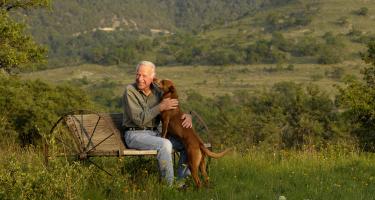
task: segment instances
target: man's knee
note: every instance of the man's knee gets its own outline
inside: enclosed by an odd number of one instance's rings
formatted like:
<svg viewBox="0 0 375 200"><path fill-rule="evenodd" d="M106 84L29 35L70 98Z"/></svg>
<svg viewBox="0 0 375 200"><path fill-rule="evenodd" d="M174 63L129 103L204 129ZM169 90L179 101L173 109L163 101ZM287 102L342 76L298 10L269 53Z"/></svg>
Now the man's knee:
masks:
<svg viewBox="0 0 375 200"><path fill-rule="evenodd" d="M172 143L167 139L164 139L161 145L161 149L162 149L167 152L170 153L172 153L172 149L173 149Z"/></svg>

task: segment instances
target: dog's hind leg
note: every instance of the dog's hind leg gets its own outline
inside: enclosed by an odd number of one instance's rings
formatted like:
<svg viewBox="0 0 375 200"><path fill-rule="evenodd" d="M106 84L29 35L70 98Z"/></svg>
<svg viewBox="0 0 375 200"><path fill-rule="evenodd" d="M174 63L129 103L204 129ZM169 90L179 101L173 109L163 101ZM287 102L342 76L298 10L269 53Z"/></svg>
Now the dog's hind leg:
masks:
<svg viewBox="0 0 375 200"><path fill-rule="evenodd" d="M202 155L201 161L200 164L200 170L202 174L203 178L204 176L205 185L208 186L209 182L209 178L207 174L206 167L205 155Z"/></svg>
<svg viewBox="0 0 375 200"><path fill-rule="evenodd" d="M188 157L190 159L189 161L189 165L192 177L198 189L199 188L201 187L201 182L199 176L199 169L200 161L202 157L202 156L199 149L197 150L200 152L195 151L193 152L189 152Z"/></svg>
<svg viewBox="0 0 375 200"><path fill-rule="evenodd" d="M192 168L191 170L191 174L193 179L195 183L197 188L200 188L201 186L201 184L198 173L198 168Z"/></svg>

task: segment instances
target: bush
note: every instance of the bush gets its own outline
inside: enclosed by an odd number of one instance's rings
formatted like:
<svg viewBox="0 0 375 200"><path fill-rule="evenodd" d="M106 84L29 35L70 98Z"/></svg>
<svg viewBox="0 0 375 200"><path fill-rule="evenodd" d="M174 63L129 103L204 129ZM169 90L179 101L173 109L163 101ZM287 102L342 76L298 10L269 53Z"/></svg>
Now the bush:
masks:
<svg viewBox="0 0 375 200"><path fill-rule="evenodd" d="M216 49L214 50L209 52L208 55L208 61L210 64L219 65L225 65L233 63L240 63L242 60L241 55L238 53L230 49Z"/></svg>
<svg viewBox="0 0 375 200"><path fill-rule="evenodd" d="M342 52L334 47L334 46L325 45L321 47L318 54L318 63L323 64L332 64L339 63L343 61L343 57Z"/></svg>
<svg viewBox="0 0 375 200"><path fill-rule="evenodd" d="M296 43L295 47L292 51L293 55L298 56L312 56L316 55L319 50L319 43L316 38L315 38L307 36L305 37L299 38Z"/></svg>
<svg viewBox="0 0 375 200"><path fill-rule="evenodd" d="M348 124L351 124L351 133L358 138L358 139L363 150L375 152L375 40L374 42L369 43L367 52L362 54L363 60L367 63L371 64L371 66L366 66L362 72L363 76L363 82L354 80L351 80L348 84L346 88L340 88L340 95L338 99L341 104L340 105L345 109L344 116Z"/></svg>
<svg viewBox="0 0 375 200"><path fill-rule="evenodd" d="M215 99L207 99L197 94L189 94L187 101L191 110L196 110L206 120L213 135L215 145L219 144L234 145L239 148L246 148L253 145L270 147L275 148L295 148L300 149L308 146L314 148L323 148L330 144L334 144L339 141L347 141L348 137L343 136L341 129L343 125L340 125L334 103L326 93L319 90L318 86L312 85L305 86L291 82L283 82L274 85L271 90L251 94L245 91L241 91L235 92L232 97L228 95L215 97Z"/></svg>
<svg viewBox="0 0 375 200"><path fill-rule="evenodd" d="M35 81L20 80L19 78L6 75L0 74L0 93L5 95L0 95L0 112L1 124L4 125L5 132L0 132L1 137L10 136L12 137L6 139L17 140L21 145L37 144L42 136L48 133L53 124L62 114L75 109L81 109L93 107L93 105L83 91L66 86L51 86L39 80Z"/></svg>
<svg viewBox="0 0 375 200"><path fill-rule="evenodd" d="M345 70L341 67L335 67L337 66L333 67L332 67L331 71L327 71L326 74L328 77L336 80L341 80L344 75Z"/></svg>
<svg viewBox="0 0 375 200"><path fill-rule="evenodd" d="M343 17L338 18L336 21L337 24L341 26L349 24L349 21L347 16L343 16Z"/></svg>
<svg viewBox="0 0 375 200"><path fill-rule="evenodd" d="M357 15L362 16L367 16L368 14L369 9L366 7L361 7L361 8L353 12Z"/></svg>

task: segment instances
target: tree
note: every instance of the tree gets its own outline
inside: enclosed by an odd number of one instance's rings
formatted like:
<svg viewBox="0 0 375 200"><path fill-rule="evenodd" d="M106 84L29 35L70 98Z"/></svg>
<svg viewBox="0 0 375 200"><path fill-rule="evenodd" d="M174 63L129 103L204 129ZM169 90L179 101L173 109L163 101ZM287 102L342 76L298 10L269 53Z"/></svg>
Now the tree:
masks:
<svg viewBox="0 0 375 200"><path fill-rule="evenodd" d="M364 61L370 65L365 67L361 72L363 75L363 82L353 80L349 82L346 88L340 90L340 94L339 99L341 104L346 111L344 113L345 118L352 124L352 134L357 137L359 141L362 148L367 151L375 151L375 40L368 44L368 49L366 53L362 53L362 57Z"/></svg>
<svg viewBox="0 0 375 200"><path fill-rule="evenodd" d="M0 102L0 137L4 140L10 140L14 142L18 142L22 145L37 144L42 136L47 134L53 123L63 114L72 110L87 108L87 109L94 108L94 105L93 105L84 91L65 85L53 86L38 80L36 81L22 80L14 76L8 76L0 73Z"/></svg>
<svg viewBox="0 0 375 200"><path fill-rule="evenodd" d="M12 20L9 15L10 12L16 9L26 9L47 6L49 5L49 0L2 0L0 3L0 69L9 72L12 70L27 67L33 64L43 62L45 58L46 49L41 46L36 44L32 38L24 32L25 26Z"/></svg>
<svg viewBox="0 0 375 200"><path fill-rule="evenodd" d="M46 136L52 124L64 113L71 110L86 108L94 108L93 104L82 90L76 89L65 85L53 86L38 80L37 81L23 80L16 76L0 73L0 136L3 142L13 143L17 141L22 145L37 144L42 136ZM49 0L0 0L0 69L9 72L44 61L46 50L34 42L32 38L24 33L24 26L13 21L9 15L12 10L17 9L27 9L49 5Z"/></svg>

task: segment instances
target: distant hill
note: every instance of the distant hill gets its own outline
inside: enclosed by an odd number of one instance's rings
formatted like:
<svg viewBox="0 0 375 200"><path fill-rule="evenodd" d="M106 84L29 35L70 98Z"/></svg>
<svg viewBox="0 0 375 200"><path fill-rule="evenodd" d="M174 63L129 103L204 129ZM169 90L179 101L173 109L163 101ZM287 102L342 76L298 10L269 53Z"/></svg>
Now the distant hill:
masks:
<svg viewBox="0 0 375 200"><path fill-rule="evenodd" d="M143 33L151 32L156 33L168 33L177 31L178 29L191 30L218 21L235 19L255 9L261 5L254 0L238 0L234 1L228 0L210 0L206 1L194 0L136 0L138 1L130 0L67 0L61 1L55 0L49 10L40 10L23 13L27 17L23 18L30 26L32 32L37 39L42 42L48 42L49 36L76 36L85 33L100 30L109 32L117 30L136 31Z"/></svg>
<svg viewBox="0 0 375 200"><path fill-rule="evenodd" d="M270 37L273 33L278 32L282 34L288 39L293 39L304 36L321 37L329 32L335 35L344 36L347 40L343 42L350 46L347 50L355 52L362 49L364 45L360 44L374 38L375 30L375 1L367 0L300 0L278 6L263 7L261 11L251 15L245 16L239 19L226 24L213 24L209 30L205 31L204 36L208 38L215 38L217 39L235 37L242 37L244 42L253 42L255 38L261 38Z"/></svg>
<svg viewBox="0 0 375 200"><path fill-rule="evenodd" d="M361 51L367 42L375 38L375 1L365 0L209 0L205 1L195 0L136 0L113 0L109 1L89 0L69 0L59 1L55 0L50 10L40 10L31 12L15 13L15 17L26 22L36 40L48 46L50 50L50 64L47 68L86 63L107 64L132 64L140 59L150 59L160 65L191 64L206 64L221 65L237 63L247 64L262 63L317 63L324 64L335 63L358 58L358 51Z"/></svg>

